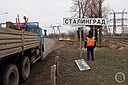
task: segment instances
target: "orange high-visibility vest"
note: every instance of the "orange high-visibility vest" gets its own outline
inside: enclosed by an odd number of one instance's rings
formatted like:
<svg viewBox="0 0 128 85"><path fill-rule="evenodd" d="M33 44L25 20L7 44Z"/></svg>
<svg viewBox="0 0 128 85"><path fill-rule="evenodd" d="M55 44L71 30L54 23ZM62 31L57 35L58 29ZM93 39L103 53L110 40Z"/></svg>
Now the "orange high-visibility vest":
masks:
<svg viewBox="0 0 128 85"><path fill-rule="evenodd" d="M94 46L95 44L95 38L94 37L92 38L88 38L87 36L87 46Z"/></svg>

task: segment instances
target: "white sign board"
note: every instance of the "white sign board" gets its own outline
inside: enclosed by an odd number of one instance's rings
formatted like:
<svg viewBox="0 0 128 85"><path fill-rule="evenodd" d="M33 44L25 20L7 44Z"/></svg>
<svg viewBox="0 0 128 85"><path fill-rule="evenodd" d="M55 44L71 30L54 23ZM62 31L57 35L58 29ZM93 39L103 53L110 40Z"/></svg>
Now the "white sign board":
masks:
<svg viewBox="0 0 128 85"><path fill-rule="evenodd" d="M63 18L63 24L66 25L73 25L78 26L78 25L82 26L85 25L83 26L88 25L95 25L102 26L106 24L106 20L102 18Z"/></svg>
<svg viewBox="0 0 128 85"><path fill-rule="evenodd" d="M90 70L91 69L89 65L86 63L84 59L78 59L80 60L75 60L75 62L78 67L80 71Z"/></svg>

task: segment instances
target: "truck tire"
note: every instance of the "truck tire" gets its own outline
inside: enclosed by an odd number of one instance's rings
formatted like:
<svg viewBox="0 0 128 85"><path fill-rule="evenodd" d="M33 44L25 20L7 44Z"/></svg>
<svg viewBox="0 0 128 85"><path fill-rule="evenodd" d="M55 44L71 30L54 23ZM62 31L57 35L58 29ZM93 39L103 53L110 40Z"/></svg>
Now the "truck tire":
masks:
<svg viewBox="0 0 128 85"><path fill-rule="evenodd" d="M23 57L21 60L20 67L20 71L21 69L20 73L22 80L27 80L30 74L31 67L30 66L30 61L28 57Z"/></svg>
<svg viewBox="0 0 128 85"><path fill-rule="evenodd" d="M3 80L2 84L5 85L18 85L19 83L19 73L17 68L16 65L11 64L7 66L4 71L3 76L2 82Z"/></svg>

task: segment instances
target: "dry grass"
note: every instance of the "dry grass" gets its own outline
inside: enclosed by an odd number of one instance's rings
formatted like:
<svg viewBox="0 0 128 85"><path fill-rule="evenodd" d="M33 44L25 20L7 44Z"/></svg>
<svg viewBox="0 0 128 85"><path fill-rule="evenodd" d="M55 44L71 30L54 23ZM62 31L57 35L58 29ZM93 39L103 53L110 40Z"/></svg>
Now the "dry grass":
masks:
<svg viewBox="0 0 128 85"><path fill-rule="evenodd" d="M63 76L61 80L62 80L61 84L58 85L128 85L128 53L128 49L118 50L106 48L96 48L95 55L95 61L88 64L91 66L92 70L90 71L80 72L76 66L74 62L74 60L79 58L79 50L75 45L69 46L62 49L64 50L60 50L64 53L66 53L67 54L63 54L62 59L63 57L61 64L62 62L62 66L60 67L64 70L61 71ZM126 77L126 78L125 82L121 83L117 83L115 80L115 75L117 72L121 72L125 73ZM83 59L84 57L86 61L86 52L83 53ZM68 49L69 49L70 47L70 50L65 50Z"/></svg>

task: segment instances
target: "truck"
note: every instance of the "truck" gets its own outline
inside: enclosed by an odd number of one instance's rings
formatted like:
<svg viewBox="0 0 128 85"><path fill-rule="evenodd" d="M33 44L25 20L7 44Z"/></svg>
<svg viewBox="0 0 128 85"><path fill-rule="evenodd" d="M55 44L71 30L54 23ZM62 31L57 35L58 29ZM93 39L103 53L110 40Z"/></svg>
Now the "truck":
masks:
<svg viewBox="0 0 128 85"><path fill-rule="evenodd" d="M16 25L12 23L6 23L6 27L0 27L0 85L19 85L19 81L24 81L28 79L30 74L31 69L31 65L37 61L39 60L43 60L44 58L43 54L44 50L44 44L42 34L42 29L37 26L37 28L34 24L33 26L28 24L30 27L29 31L24 31L24 29L17 30ZM23 28L23 24L22 23L21 28Z"/></svg>

